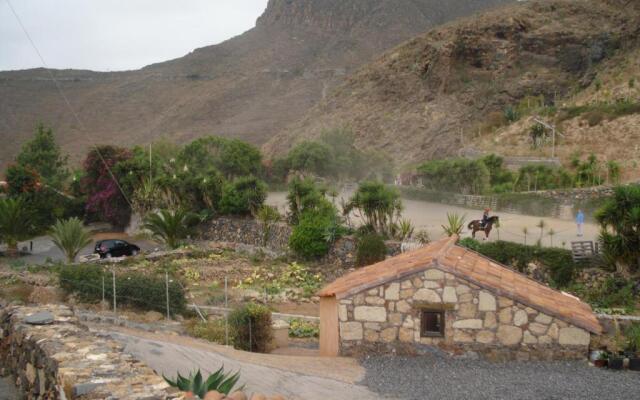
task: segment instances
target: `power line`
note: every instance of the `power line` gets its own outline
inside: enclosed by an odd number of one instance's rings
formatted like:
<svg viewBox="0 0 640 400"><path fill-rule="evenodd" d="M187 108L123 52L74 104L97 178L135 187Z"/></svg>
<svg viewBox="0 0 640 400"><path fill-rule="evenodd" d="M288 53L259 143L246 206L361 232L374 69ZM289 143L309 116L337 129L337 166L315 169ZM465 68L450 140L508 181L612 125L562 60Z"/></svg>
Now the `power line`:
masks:
<svg viewBox="0 0 640 400"><path fill-rule="evenodd" d="M21 19L15 10L10 0L5 0L21 28L37 55L48 74L54 83L59 93L64 100L68 108L71 112L74 118L83 131L87 131L86 127L72 106L66 95L45 60L23 23ZM100 159L105 166L109 174L130 207L133 209L132 203L131 203L114 174L111 168L102 155L97 145L94 144L93 146Z"/></svg>

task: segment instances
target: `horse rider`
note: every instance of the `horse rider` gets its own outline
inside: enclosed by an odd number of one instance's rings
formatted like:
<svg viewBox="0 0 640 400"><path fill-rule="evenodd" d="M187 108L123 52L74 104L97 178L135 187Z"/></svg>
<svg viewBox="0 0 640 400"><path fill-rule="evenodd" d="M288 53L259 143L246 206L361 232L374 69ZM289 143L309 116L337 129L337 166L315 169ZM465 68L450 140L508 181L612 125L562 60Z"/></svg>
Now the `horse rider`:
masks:
<svg viewBox="0 0 640 400"><path fill-rule="evenodd" d="M489 216L491 209L489 208L485 208L481 221L481 228L484 229L489 221Z"/></svg>

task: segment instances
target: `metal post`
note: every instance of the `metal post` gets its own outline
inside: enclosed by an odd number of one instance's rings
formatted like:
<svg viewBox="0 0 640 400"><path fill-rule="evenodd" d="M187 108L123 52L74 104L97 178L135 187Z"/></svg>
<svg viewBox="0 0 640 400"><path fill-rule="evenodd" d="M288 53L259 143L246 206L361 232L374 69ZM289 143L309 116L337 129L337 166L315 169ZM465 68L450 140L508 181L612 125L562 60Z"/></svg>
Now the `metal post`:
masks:
<svg viewBox="0 0 640 400"><path fill-rule="evenodd" d="M226 276L225 277L225 287L224 291L225 303L225 345L229 347L229 337L228 318L228 294L227 290L228 286L228 280Z"/></svg>
<svg viewBox="0 0 640 400"><path fill-rule="evenodd" d="M104 307L105 299L105 277L103 273L102 278L102 300L103 306L101 307Z"/></svg>
<svg viewBox="0 0 640 400"><path fill-rule="evenodd" d="M113 306L114 314L118 315L117 314L116 292L116 283L115 270L112 270L112 274L113 292Z"/></svg>
<svg viewBox="0 0 640 400"><path fill-rule="evenodd" d="M166 292L166 306L167 320L171 319L170 318L169 296L169 284L168 273L166 270L165 274Z"/></svg>
<svg viewBox="0 0 640 400"><path fill-rule="evenodd" d="M556 142L556 131L555 126L553 126L552 133L552 158L555 158Z"/></svg>
<svg viewBox="0 0 640 400"><path fill-rule="evenodd" d="M252 352L252 331L251 318L250 316L248 320L249 324L249 352Z"/></svg>

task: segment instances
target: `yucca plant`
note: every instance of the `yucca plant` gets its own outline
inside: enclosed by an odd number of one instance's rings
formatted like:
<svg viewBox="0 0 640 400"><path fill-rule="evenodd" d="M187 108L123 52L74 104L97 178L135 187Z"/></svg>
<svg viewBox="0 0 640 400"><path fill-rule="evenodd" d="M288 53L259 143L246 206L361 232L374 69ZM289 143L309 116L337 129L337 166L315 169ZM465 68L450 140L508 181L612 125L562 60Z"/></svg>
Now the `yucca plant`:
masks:
<svg viewBox="0 0 640 400"><path fill-rule="evenodd" d="M179 247L182 241L188 237L199 220L198 216L194 214L181 209L173 211L167 210L161 210L155 213L150 214L145 217L143 228L148 230L152 233L153 237L162 241L169 247L173 249Z"/></svg>
<svg viewBox="0 0 640 400"><path fill-rule="evenodd" d="M271 232L273 225L280 221L281 215L275 207L267 205L263 205L258 211L256 217L260 223L263 231L262 244L263 248L267 245Z"/></svg>
<svg viewBox="0 0 640 400"><path fill-rule="evenodd" d="M4 241L7 245L8 249L8 253L17 253L19 241L29 239L33 230L32 215L24 202L20 199L0 199L0 241Z"/></svg>
<svg viewBox="0 0 640 400"><path fill-rule="evenodd" d="M404 218L399 222L398 227L399 228L398 235L399 235L398 239L403 241L412 237L415 229L412 223L409 219Z"/></svg>
<svg viewBox="0 0 640 400"><path fill-rule="evenodd" d="M553 247L553 239L556 234L556 231L552 228L551 227L548 231L548 235L550 239L550 246Z"/></svg>
<svg viewBox="0 0 640 400"><path fill-rule="evenodd" d="M466 217L466 214L462 215L455 213L447 213L447 217L448 225L441 225L444 231L448 236L459 235L461 234L463 229Z"/></svg>
<svg viewBox="0 0 640 400"><path fill-rule="evenodd" d="M527 237L529 232L527 227L523 227L522 230L522 232L524 236L524 244L526 247L527 243Z"/></svg>
<svg viewBox="0 0 640 400"><path fill-rule="evenodd" d="M198 369L195 373L191 373L188 377L184 377L178 372L175 380L171 380L163 375L163 377L168 384L184 392L190 392L202 399L211 391L216 391L219 393L227 395L233 390L240 377L239 371L234 374L229 373L225 374L223 366L219 370L212 374L204 381L200 370ZM242 390L244 386L237 389Z"/></svg>
<svg viewBox="0 0 640 400"><path fill-rule="evenodd" d="M547 225L545 221L541 219L536 226L537 227L540 229L540 236L539 240L541 243L544 233L544 229Z"/></svg>
<svg viewBox="0 0 640 400"><path fill-rule="evenodd" d="M81 220L75 217L67 220L58 220L51 228L50 235L54 244L64 253L69 263L73 263L81 250L90 243L92 239L90 233L85 229Z"/></svg>

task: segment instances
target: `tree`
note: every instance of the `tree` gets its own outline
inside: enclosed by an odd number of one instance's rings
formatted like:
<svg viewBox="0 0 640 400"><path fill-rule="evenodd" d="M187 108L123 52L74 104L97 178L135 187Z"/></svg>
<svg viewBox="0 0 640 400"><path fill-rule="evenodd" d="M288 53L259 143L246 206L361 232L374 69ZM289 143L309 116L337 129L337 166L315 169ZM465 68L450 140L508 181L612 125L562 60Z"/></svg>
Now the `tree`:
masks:
<svg viewBox="0 0 640 400"><path fill-rule="evenodd" d="M294 252L305 259L316 259L321 257L328 253L331 245L341 234L340 224L337 214L337 210L327 201L324 206L317 209L306 210L300 217L299 223L293 227L292 233L289 239L289 245Z"/></svg>
<svg viewBox="0 0 640 400"><path fill-rule="evenodd" d="M16 159L17 164L31 169L37 173L47 185L50 185L58 189L62 188L69 175L67 167L68 156L62 156L60 149L56 142L52 129L46 127L41 123L37 125L34 138L24 144Z"/></svg>
<svg viewBox="0 0 640 400"><path fill-rule="evenodd" d="M101 146L90 151L83 164L85 173L82 183L87 195L87 211L95 213L99 219L112 224L117 227L124 228L129 222L131 215L131 209L120 187L114 172L114 166L119 162L129 160L132 156L131 152L127 149L115 146Z"/></svg>
<svg viewBox="0 0 640 400"><path fill-rule="evenodd" d="M58 220L51 228L51 235L53 242L65 255L69 263L73 263L81 250L91 243L92 238L89 232L85 229L81 220L77 218L71 218L67 220Z"/></svg>
<svg viewBox="0 0 640 400"><path fill-rule="evenodd" d="M220 211L225 214L242 215L248 215L255 214L263 204L266 199L267 194L266 189L266 185L260 180L252 176L237 178L232 182L226 184L224 187L220 204Z"/></svg>
<svg viewBox="0 0 640 400"><path fill-rule="evenodd" d="M364 182L359 185L358 189L347 204L344 213L348 214L355 210L357 210L364 223L369 226L379 234L385 236L389 236L391 227L399 216L402 210L402 202L399 194L395 189L386 187L385 185L379 182Z"/></svg>
<svg viewBox="0 0 640 400"><path fill-rule="evenodd" d="M212 136L208 136L194 141L183 148L178 157L177 163L180 168L186 167L195 172L199 173L212 167L218 170L228 179L232 179L244 176L252 175L259 176L262 168L262 157L260 151L253 146L240 140Z"/></svg>
<svg viewBox="0 0 640 400"><path fill-rule="evenodd" d="M34 229L32 222L32 215L22 199L16 199L6 198L0 200L0 240L5 242L8 248L8 252L13 254L17 253L19 241L28 239L32 236Z"/></svg>
<svg viewBox="0 0 640 400"><path fill-rule="evenodd" d="M148 230L152 233L153 237L162 241L169 247L174 249L180 246L181 242L189 236L192 232L194 227L198 221L198 217L194 214L181 209L173 211L167 210L163 210L147 215L144 221L143 228Z"/></svg>
<svg viewBox="0 0 640 400"><path fill-rule="evenodd" d="M292 170L313 174L317 176L326 177L331 175L331 168L333 164L332 156L330 148L324 144L316 142L302 142L291 150L288 155L289 165Z"/></svg>
<svg viewBox="0 0 640 400"><path fill-rule="evenodd" d="M640 187L636 186L616 187L614 197L610 199L596 212L595 216L601 227L601 233L600 238L603 254L614 263L619 272L629 275L634 272L640 271Z"/></svg>
<svg viewBox="0 0 640 400"><path fill-rule="evenodd" d="M289 209L289 220L292 225L296 225L304 212L311 210L316 210L325 206L328 202L325 197L325 189L317 185L313 179L309 178L302 179L296 176L289 184L287 198Z"/></svg>

